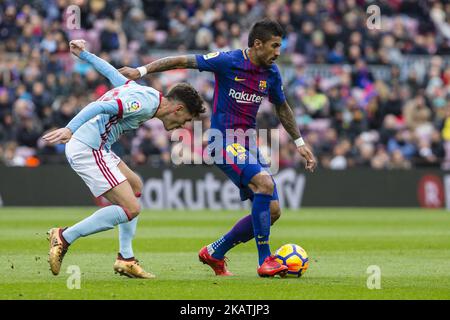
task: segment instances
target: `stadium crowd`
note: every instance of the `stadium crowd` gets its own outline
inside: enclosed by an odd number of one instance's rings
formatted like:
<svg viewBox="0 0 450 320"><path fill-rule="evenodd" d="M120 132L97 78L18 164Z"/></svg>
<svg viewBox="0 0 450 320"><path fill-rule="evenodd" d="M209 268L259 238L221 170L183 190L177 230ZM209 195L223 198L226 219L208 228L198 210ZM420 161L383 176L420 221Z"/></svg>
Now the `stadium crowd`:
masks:
<svg viewBox="0 0 450 320"><path fill-rule="evenodd" d="M110 84L90 66L70 55L68 48L69 39L83 38L88 42L90 50L117 67L142 65L162 56L186 53L199 53L245 48L249 28L254 21L266 17L278 20L286 31L278 64L284 76L285 92L307 142L312 145L322 167L336 169L364 166L379 169L402 169L427 166L450 168L450 66L445 57L450 54L450 4L445 1L410 1L405 0L377 1L382 15L380 29L368 29L366 8L374 1L342 0L279 0L273 1L251 0L240 1L194 0L130 0L126 1L86 0L56 0L6 1L0 3L0 163L9 166L36 166L48 163L65 163L64 145L48 146L39 138L47 130L64 126L84 106L100 97L110 88ZM149 121L135 133L126 134L114 146L114 151L133 165L171 165L171 150L181 146L172 143L159 122ZM176 70L147 77L141 81L163 92L176 81L189 81L201 92L207 104L211 106L214 89L212 74L189 70ZM295 146L281 129L280 162L282 167L297 166L300 162ZM259 128L281 128L274 111L268 102L264 102L258 115ZM414 55L423 58L425 69L404 68L404 59ZM308 71L326 64L327 76L311 76ZM374 72L378 67L389 68L388 77L378 77ZM71 4L80 9L80 26L77 20ZM207 115L202 121L208 127ZM199 156L202 150L193 150Z"/></svg>

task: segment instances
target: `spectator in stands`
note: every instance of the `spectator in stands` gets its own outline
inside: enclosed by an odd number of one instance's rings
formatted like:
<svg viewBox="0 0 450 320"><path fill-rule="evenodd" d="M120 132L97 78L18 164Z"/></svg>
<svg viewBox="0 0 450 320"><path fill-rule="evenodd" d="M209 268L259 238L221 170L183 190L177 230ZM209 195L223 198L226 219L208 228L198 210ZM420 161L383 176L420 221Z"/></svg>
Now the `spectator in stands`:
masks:
<svg viewBox="0 0 450 320"><path fill-rule="evenodd" d="M121 35L120 32L120 28L117 24L116 22L111 19L106 19L104 28L101 33L100 36L100 40L101 50L104 52L110 53L111 51L118 50L120 47L120 39Z"/></svg>
<svg viewBox="0 0 450 320"><path fill-rule="evenodd" d="M411 159L414 155L416 151L416 147L412 142L412 135L410 131L406 129L404 129L397 132L394 137L390 138L387 145L388 151L393 157L395 152L400 150L401 155L406 159ZM395 159L399 161L399 156L395 154Z"/></svg>
<svg viewBox="0 0 450 320"><path fill-rule="evenodd" d="M371 167L378 170L383 169L389 169L390 159L389 155L384 148L378 148L374 156L371 161Z"/></svg>
<svg viewBox="0 0 450 320"><path fill-rule="evenodd" d="M392 152L391 156L391 160L387 167L390 169L410 169L411 167L411 163L404 155L400 149L396 149Z"/></svg>
<svg viewBox="0 0 450 320"><path fill-rule="evenodd" d="M431 133L433 127L431 122L432 114L431 110L426 104L424 96L419 92L414 98L405 103L403 110L403 115L405 122L406 126L412 131L420 135L421 131L426 133L423 134Z"/></svg>
<svg viewBox="0 0 450 320"><path fill-rule="evenodd" d="M329 108L328 97L317 89L316 85L312 84L306 88L304 93L301 98L301 102L304 107L305 112L313 118L323 118L328 116L329 112Z"/></svg>
<svg viewBox="0 0 450 320"><path fill-rule="evenodd" d="M33 153L41 157L41 163L58 162L64 151L57 147L50 149L40 143L38 137L46 130L64 125L88 99L98 99L110 86L86 65L71 58L68 52L68 40L77 37L89 38L95 53L116 66L138 65L166 54L157 50L191 50L195 53L245 47L248 30L253 22L265 16L278 19L286 31L282 46L283 53L279 66L287 81L284 90L294 109L299 124L305 131L324 167L341 168L368 166L379 169L429 165L450 169L450 74L449 60L438 55L450 53L450 7L442 1L421 2L410 6L394 1L382 3L383 30L367 30L365 23L367 3L359 1L338 1L324 2L305 0L276 1L248 0L243 1L189 0L182 1L102 0L77 2L81 10L81 29L67 29L66 1L5 1L0 4L0 144L3 162L9 165L34 165ZM165 136L159 135L156 127L151 139L140 137L131 139L126 136L115 147L117 151L129 156L135 164L169 165L171 146ZM209 105L213 104L213 88L207 75L183 71L159 75L143 80L162 91L180 79L195 83ZM299 157L291 157L292 147L288 140L283 141L279 151L283 166L299 166ZM266 128L279 126L269 105L262 105L258 118L260 125Z"/></svg>

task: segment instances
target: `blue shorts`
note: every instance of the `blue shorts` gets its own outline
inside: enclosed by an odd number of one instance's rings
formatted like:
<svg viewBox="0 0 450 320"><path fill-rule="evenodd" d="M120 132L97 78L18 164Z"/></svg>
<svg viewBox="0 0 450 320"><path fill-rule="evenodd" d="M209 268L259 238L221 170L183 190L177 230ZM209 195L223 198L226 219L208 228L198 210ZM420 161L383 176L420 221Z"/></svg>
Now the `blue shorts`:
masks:
<svg viewBox="0 0 450 320"><path fill-rule="evenodd" d="M271 177L274 184L274 191L272 196L272 200L278 200L278 197L276 185L269 168L270 166L263 161L260 161L261 157L258 149L249 151L249 149L237 143L233 143L233 144L226 146L222 149L223 163L219 163L215 162L215 165L228 176L239 189L241 200L244 201L248 199L253 200L254 193L248 186L252 178L259 173L263 171L267 172Z"/></svg>

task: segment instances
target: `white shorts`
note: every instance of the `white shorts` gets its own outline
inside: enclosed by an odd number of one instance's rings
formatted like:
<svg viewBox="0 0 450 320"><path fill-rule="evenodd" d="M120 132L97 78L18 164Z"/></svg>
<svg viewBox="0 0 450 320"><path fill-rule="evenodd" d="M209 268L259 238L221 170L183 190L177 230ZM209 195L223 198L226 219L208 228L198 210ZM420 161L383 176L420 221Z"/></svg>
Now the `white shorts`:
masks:
<svg viewBox="0 0 450 320"><path fill-rule="evenodd" d="M118 165L121 161L121 159L111 151L107 153L104 149L98 150L93 149L79 140L72 138L66 145L65 151L68 161L72 168L84 181L91 191L94 196L97 198L126 180L126 179L118 167Z"/></svg>

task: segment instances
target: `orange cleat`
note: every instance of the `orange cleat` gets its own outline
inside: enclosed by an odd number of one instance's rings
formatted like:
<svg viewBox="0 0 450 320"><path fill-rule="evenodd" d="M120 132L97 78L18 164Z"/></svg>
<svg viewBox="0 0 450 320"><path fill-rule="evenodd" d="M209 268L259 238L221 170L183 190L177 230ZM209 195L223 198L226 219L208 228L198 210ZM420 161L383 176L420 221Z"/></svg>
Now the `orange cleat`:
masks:
<svg viewBox="0 0 450 320"><path fill-rule="evenodd" d="M207 247L205 245L199 252L199 260L204 264L206 264L210 266L214 271L216 275L221 276L232 276L233 274L227 270L226 265L226 258L222 259L217 259L211 256L208 251Z"/></svg>
<svg viewBox="0 0 450 320"><path fill-rule="evenodd" d="M275 275L279 275L283 277L287 274L288 270L287 266L283 265L276 261L275 256L271 255L273 256L268 256L264 261L262 265L257 269L257 272L260 277L274 277Z"/></svg>

